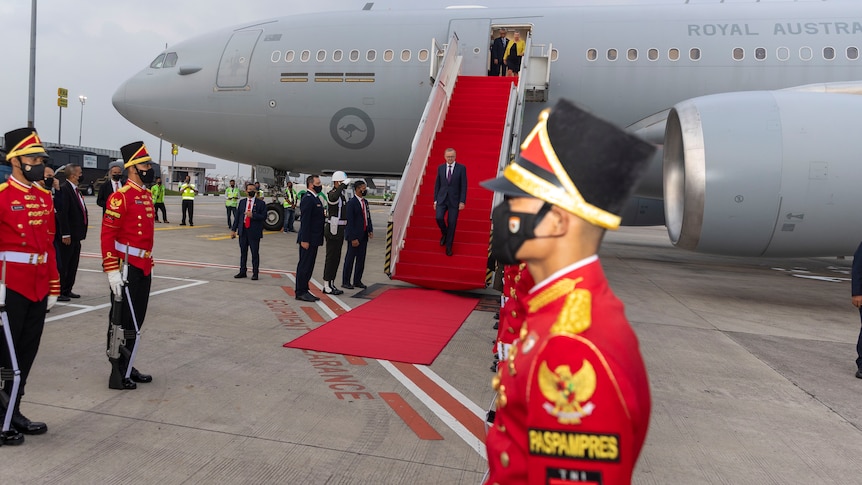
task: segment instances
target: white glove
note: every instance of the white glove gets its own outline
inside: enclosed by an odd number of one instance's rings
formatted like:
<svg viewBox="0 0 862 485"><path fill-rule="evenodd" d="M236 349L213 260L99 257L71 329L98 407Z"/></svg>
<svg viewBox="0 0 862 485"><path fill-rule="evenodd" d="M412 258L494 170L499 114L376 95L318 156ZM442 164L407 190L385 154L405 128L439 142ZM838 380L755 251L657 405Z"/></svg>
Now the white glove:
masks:
<svg viewBox="0 0 862 485"><path fill-rule="evenodd" d="M123 282L122 277L120 271L110 271L106 273L108 278L109 285L114 294L115 298L118 300L122 299L122 294Z"/></svg>
<svg viewBox="0 0 862 485"><path fill-rule="evenodd" d="M47 308L45 309L49 310L56 304L58 300L58 296L49 295L47 299Z"/></svg>

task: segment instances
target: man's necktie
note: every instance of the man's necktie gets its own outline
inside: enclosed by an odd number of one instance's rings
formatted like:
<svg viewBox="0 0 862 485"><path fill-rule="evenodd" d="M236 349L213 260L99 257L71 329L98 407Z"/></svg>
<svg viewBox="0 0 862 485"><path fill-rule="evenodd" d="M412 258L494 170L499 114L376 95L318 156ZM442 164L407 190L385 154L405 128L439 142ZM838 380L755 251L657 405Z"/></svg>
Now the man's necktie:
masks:
<svg viewBox="0 0 862 485"><path fill-rule="evenodd" d="M449 181L451 180L452 166L453 165L448 165L447 168L447 181Z"/></svg>
<svg viewBox="0 0 862 485"><path fill-rule="evenodd" d="M84 223L85 227L88 223L88 220L86 208L83 199L82 195L79 190L75 187L76 194L78 198L82 211Z"/></svg>
<svg viewBox="0 0 862 485"><path fill-rule="evenodd" d="M364 222L364 230L367 231L368 227L368 218L367 207L365 199L360 199L361 206L362 206Z"/></svg>
<svg viewBox="0 0 862 485"><path fill-rule="evenodd" d="M253 201L248 199L247 204L247 208L245 214L244 226L247 230L250 226L251 214L251 212L253 205Z"/></svg>

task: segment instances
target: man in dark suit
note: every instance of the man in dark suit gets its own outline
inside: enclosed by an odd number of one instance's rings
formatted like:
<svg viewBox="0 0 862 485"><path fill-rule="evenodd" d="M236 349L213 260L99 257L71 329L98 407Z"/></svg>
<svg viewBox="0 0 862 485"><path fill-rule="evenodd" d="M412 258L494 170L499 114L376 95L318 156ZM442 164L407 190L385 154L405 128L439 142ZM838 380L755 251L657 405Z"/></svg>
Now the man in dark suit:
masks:
<svg viewBox="0 0 862 485"><path fill-rule="evenodd" d="M114 161L109 164L108 176L104 183L99 188L96 203L102 208L103 216L106 208L106 202L112 193L120 189L125 184L122 180L123 165L123 161Z"/></svg>
<svg viewBox="0 0 862 485"><path fill-rule="evenodd" d="M347 251L344 264L342 280L342 287L348 289L359 288L363 289L367 287L362 281L364 270L368 240L373 238L373 229L369 207L366 198L367 193L366 182L359 180L353 183L354 197L348 201L346 207L347 224L345 230L345 239L348 243ZM353 274L353 284L349 283Z"/></svg>
<svg viewBox="0 0 862 485"><path fill-rule="evenodd" d="M58 224L57 233L60 237L59 252L60 281L61 285L58 301L68 301L72 298L80 298L80 296L72 291L75 282L81 251L81 242L86 238L88 221L88 212L82 196L77 187L80 181L82 170L81 166L74 163L66 164L65 171L67 183L60 188L60 202L56 219Z"/></svg>
<svg viewBox="0 0 862 485"><path fill-rule="evenodd" d="M464 209L467 191L467 175L465 166L456 162L456 151L452 148L447 148L444 155L447 162L439 167L435 182L434 195L435 193L434 208L436 212L436 220L442 234L440 244L446 247L446 254L450 257L453 253L452 249L459 211Z"/></svg>
<svg viewBox="0 0 862 485"><path fill-rule="evenodd" d="M300 201L301 222L297 240L299 246L299 260L297 265L295 295L297 300L312 302L320 299L309 292L309 284L313 271L319 246L323 246L325 218L323 204L319 195L323 188L319 176L310 174L306 179L306 185L307 189L303 194Z"/></svg>
<svg viewBox="0 0 862 485"><path fill-rule="evenodd" d="M241 254L239 271L234 278L247 278L247 258L249 247L251 251L253 272L251 280L257 280L259 271L259 248L263 233L263 222L266 218L266 205L264 201L256 197L256 187L250 183L246 185L248 197L239 201L237 209L237 215L234 219L232 227L231 238L235 239L238 235Z"/></svg>
<svg viewBox="0 0 862 485"><path fill-rule="evenodd" d="M509 42L506 36L506 29L502 27L499 31L499 37L494 39L491 49L491 55L490 76L500 76L506 74L505 60L507 47Z"/></svg>
<svg viewBox="0 0 862 485"><path fill-rule="evenodd" d="M854 255L851 274L851 303L860 310L860 317L862 317L862 244L861 242ZM856 348L857 352L856 366L857 365L856 377L862 379L862 328L860 330Z"/></svg>

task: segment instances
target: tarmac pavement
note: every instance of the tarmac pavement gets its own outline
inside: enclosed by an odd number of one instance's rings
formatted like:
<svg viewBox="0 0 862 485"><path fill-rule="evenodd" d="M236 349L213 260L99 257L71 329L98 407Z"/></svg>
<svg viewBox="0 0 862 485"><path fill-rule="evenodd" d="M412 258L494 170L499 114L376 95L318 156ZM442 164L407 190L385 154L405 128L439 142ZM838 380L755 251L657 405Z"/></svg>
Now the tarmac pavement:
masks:
<svg viewBox="0 0 862 485"><path fill-rule="evenodd" d="M27 437L24 446L0 448L3 483L101 483L478 484L485 470L484 446L476 429L493 395L490 383L493 291L481 291L486 296L431 366L413 366L282 348L282 344L369 300L362 297L399 284L382 274L388 206L371 206L376 235L370 244L364 282L371 287L357 297L356 290L315 304L296 301L291 294L298 255L295 234L266 233L261 245L261 280L237 279L238 243L228 237L223 198L199 197L195 203L195 227L180 227L179 197L166 198L171 224L157 224L153 289L136 366L155 380L132 391L109 390L107 384L110 368L105 353L109 288L100 268L98 206L88 197L92 220L74 291L83 297L52 309L22 405L25 416L48 423L48 434ZM653 410L649 435L634 478L635 484L855 484L862 478L862 462L856 459L862 446L862 380L854 378L855 344L860 325L858 312L850 305L849 258L757 259L699 255L670 247L664 228L625 228L607 235L600 256L609 279L639 337L652 388ZM324 251L320 251L313 282L321 281Z"/></svg>

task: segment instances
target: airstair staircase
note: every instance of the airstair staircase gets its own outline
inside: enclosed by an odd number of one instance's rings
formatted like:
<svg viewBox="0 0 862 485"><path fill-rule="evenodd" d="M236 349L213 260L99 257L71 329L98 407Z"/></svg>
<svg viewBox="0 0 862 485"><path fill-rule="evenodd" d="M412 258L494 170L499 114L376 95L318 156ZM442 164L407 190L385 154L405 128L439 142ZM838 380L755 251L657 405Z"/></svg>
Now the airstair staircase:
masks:
<svg viewBox="0 0 862 485"><path fill-rule="evenodd" d="M431 71L434 87L414 139L410 157L391 211L387 235L386 272L391 278L428 288L446 290L466 290L483 288L490 284L493 268L489 268L489 247L491 231L491 213L496 201L495 194L481 187L479 182L496 177L517 149L511 141L520 139L515 127L520 127L523 114L524 87L518 88L517 77L459 76L460 58L457 54L457 35L453 35L442 54L438 70ZM443 162L446 148L456 149L458 162L467 167L468 186L465 209L460 211L453 247L454 256L447 256L440 243L441 233L437 225L433 206L435 181L438 168Z"/></svg>

